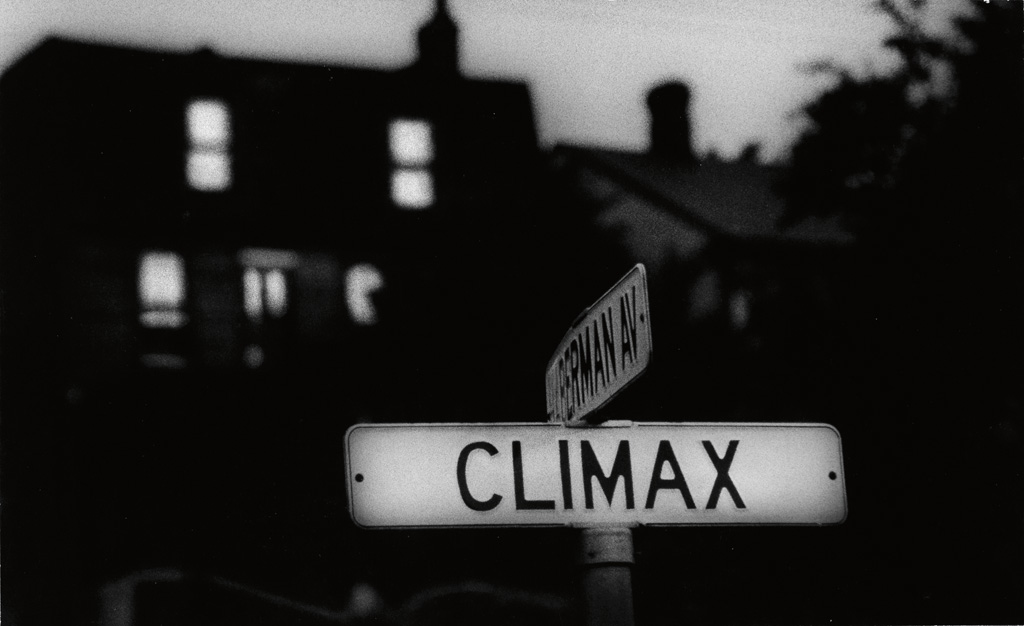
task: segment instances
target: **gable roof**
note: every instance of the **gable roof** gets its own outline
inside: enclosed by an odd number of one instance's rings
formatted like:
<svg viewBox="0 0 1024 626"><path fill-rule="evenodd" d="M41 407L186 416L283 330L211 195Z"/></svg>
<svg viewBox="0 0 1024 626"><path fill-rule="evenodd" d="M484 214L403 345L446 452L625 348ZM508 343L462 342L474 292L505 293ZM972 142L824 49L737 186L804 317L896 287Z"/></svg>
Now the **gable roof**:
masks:
<svg viewBox="0 0 1024 626"><path fill-rule="evenodd" d="M775 190L782 168L746 161L726 161L715 158L705 158L692 168L685 168L679 163L654 157L649 154L614 150L558 146L556 152L590 168L634 193L643 197L675 216L714 235L736 240L839 247L853 244L854 236L836 219L808 219L783 230L777 225L786 208L785 201Z"/></svg>

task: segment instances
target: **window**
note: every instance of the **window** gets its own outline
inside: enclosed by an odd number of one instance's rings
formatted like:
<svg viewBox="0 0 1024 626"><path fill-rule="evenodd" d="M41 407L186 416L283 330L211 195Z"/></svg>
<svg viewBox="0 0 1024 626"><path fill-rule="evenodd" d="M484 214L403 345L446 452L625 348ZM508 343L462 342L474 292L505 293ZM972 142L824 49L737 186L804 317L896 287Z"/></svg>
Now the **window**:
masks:
<svg viewBox="0 0 1024 626"><path fill-rule="evenodd" d="M197 99L191 101L186 108L187 153L186 160L186 176L189 186L196 190L210 192L224 191L231 186L232 178L230 149L231 139L231 123L229 110L224 102L214 99Z"/></svg>
<svg viewBox="0 0 1024 626"><path fill-rule="evenodd" d="M392 120L389 129L389 147L393 167L391 181L391 196L394 203L401 208L416 210L428 208L434 203L435 196L433 175L430 169L435 157L431 125L426 120L404 119Z"/></svg>
<svg viewBox="0 0 1024 626"><path fill-rule="evenodd" d="M164 251L146 251L139 257L137 281L139 308L139 320L143 330L140 334L140 361L144 366L154 369L180 369L186 367L185 350L186 338L182 333L189 319L185 311L186 293L186 281L184 260L178 253Z"/></svg>
<svg viewBox="0 0 1024 626"><path fill-rule="evenodd" d="M286 319L291 303L289 272L299 265L299 256L295 251L264 249L245 249L240 252L238 258L242 268L242 291L245 316L249 321L248 327L249 341L243 352L242 358L247 367L254 369L262 367L268 358L272 361L280 356L281 342L288 342Z"/></svg>
<svg viewBox="0 0 1024 626"><path fill-rule="evenodd" d="M188 321L183 309L185 298L185 280L184 263L181 256L172 252L159 252L151 251L143 254L139 260L138 283L138 294L140 306L140 323L147 328L180 328Z"/></svg>
<svg viewBox="0 0 1024 626"><path fill-rule="evenodd" d="M298 265L298 255L291 251L262 249L245 249L239 255L239 260L243 267L243 300L247 317L254 322L259 323L269 319L280 319L286 315L289 305L289 290L286 272Z"/></svg>
<svg viewBox="0 0 1024 626"><path fill-rule="evenodd" d="M383 288L384 284L383 276L374 266L367 264L359 264L350 268L346 273L345 284L346 301L350 317L356 324L367 326L377 324L377 315L372 298L373 293Z"/></svg>
<svg viewBox="0 0 1024 626"><path fill-rule="evenodd" d="M243 287L244 303L247 316L255 322L260 322L265 318L282 318L288 309L288 292L286 279L283 270L278 268L260 269L250 267L245 270L243 277Z"/></svg>

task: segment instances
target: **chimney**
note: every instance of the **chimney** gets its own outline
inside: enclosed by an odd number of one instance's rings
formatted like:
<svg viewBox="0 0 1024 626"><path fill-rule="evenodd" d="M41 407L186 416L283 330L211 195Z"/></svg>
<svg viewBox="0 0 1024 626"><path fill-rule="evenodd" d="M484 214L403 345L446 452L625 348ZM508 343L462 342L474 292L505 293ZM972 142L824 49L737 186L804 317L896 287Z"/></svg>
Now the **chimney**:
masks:
<svg viewBox="0 0 1024 626"><path fill-rule="evenodd" d="M689 112L690 89L681 82L670 81L662 84L650 90L647 99L647 103L650 113L650 154L661 159L675 161L686 166L696 165L696 159L692 151Z"/></svg>
<svg viewBox="0 0 1024 626"><path fill-rule="evenodd" d="M434 16L419 30L418 37L419 57L417 64L423 71L435 78L450 78L458 76L458 27L450 14L446 0L437 0Z"/></svg>

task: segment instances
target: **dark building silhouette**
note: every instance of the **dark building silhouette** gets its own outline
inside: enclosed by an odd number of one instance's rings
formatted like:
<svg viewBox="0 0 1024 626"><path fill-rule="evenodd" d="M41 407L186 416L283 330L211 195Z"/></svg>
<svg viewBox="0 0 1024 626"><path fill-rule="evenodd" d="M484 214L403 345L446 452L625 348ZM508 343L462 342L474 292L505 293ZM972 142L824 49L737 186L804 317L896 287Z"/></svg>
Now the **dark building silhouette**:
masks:
<svg viewBox="0 0 1024 626"><path fill-rule="evenodd" d="M667 82L653 88L648 95L651 134L648 151L640 152L563 145L554 149L554 162L564 189L592 213L591 219L604 228L625 257L646 263L651 276L652 303L658 364L646 382L646 411L661 419L676 419L685 410L688 419L715 417L770 419L797 415L834 389L816 383L836 378L836 370L822 367L843 352L836 338L842 335L840 318L848 296L842 286L855 258L854 237L835 220L807 219L787 229L778 225L787 205L776 187L782 168L757 161L756 147L747 148L737 160L725 160L713 154L698 158L692 145L689 116L690 90L680 82ZM619 406L624 412L635 413L637 407Z"/></svg>
<svg viewBox="0 0 1024 626"><path fill-rule="evenodd" d="M650 113L650 143L649 152L652 156L669 161L676 161L684 166L693 166L696 160L692 147L692 139L690 130L689 107L690 94L688 86L677 82L667 82L652 89L648 94L647 102Z"/></svg>
<svg viewBox="0 0 1024 626"><path fill-rule="evenodd" d="M529 91L523 84L465 78L458 71L458 30L442 1L419 35L420 58L410 67L390 71L226 58L208 50L184 55L50 39L21 59L0 82L0 284L2 288L3 614L14 623L81 623L98 619L100 587L140 569L158 567L235 577L278 593L340 608L354 570L400 586L417 576L387 570L386 537L356 535L345 510L342 455L344 430L355 421L505 421L542 419L545 362L575 312L540 315L566 295L550 296L559 278L543 266L560 227L539 188L542 172Z"/></svg>

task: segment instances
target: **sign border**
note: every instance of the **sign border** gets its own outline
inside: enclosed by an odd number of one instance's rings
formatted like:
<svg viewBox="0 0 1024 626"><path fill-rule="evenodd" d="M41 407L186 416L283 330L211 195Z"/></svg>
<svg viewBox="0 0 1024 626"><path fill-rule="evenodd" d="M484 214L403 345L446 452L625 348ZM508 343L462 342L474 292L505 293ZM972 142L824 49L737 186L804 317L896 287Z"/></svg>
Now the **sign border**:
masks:
<svg viewBox="0 0 1024 626"><path fill-rule="evenodd" d="M840 520L830 523L797 522L787 523L699 523L677 524L655 523L622 523L612 522L584 524L570 522L559 524L533 524L527 525L511 524L461 525L403 525L369 526L361 524L354 518L352 486L354 477L349 450L349 440L352 433L361 428L401 428L412 427L423 428L498 427L558 429L575 429L580 428L557 422L458 422L444 423L430 422L408 423L365 423L352 425L346 431L344 439L346 500L350 520L357 527L364 530L492 529L505 528L529 529L534 528L552 529L569 528L581 529L590 528L644 528L727 527L731 528L748 527L832 527L844 524L849 514L845 467L841 434L836 427L830 424L818 422L639 422L615 420L591 427L595 430L605 429L684 426L690 428L714 427L731 428L762 428L768 430L781 427L790 428L826 428L834 432L837 438L838 452L839 476L842 480L843 514Z"/></svg>

